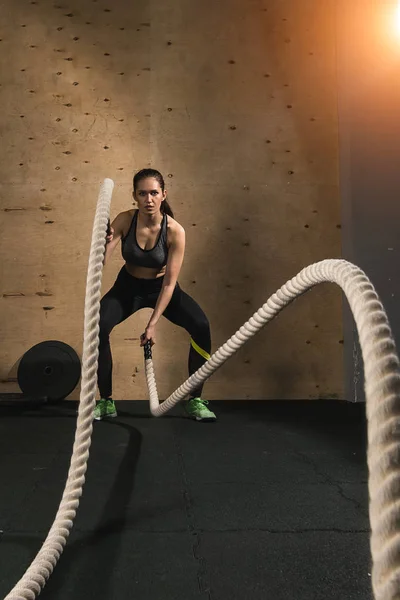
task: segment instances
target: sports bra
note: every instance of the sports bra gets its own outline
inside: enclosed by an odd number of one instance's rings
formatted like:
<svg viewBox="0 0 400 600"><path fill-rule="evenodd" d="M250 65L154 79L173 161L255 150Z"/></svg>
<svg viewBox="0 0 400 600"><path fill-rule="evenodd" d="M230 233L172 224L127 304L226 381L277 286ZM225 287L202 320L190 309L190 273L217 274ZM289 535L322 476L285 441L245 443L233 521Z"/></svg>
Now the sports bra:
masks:
<svg viewBox="0 0 400 600"><path fill-rule="evenodd" d="M136 210L133 216L131 224L128 233L121 241L121 250L123 258L128 264L141 267L156 269L160 270L167 262L168 255L167 238L167 215L164 213L158 238L154 247L148 250L143 250L137 242L136 234L137 226L138 211Z"/></svg>

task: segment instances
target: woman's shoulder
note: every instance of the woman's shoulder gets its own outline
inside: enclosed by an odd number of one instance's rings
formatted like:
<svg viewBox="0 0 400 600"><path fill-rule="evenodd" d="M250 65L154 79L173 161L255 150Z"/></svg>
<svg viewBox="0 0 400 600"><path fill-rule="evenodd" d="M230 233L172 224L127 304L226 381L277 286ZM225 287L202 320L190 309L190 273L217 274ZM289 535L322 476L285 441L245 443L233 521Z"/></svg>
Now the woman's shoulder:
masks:
<svg viewBox="0 0 400 600"><path fill-rule="evenodd" d="M133 216L135 212L134 208L129 210L123 211L117 214L114 223L114 228L119 230L121 234L123 240L127 235L131 225Z"/></svg>
<svg viewBox="0 0 400 600"><path fill-rule="evenodd" d="M134 215L135 211L135 209L128 209L130 210L123 211L118 214L116 218L117 219L121 222L125 222L123 223L129 222L131 221Z"/></svg>
<svg viewBox="0 0 400 600"><path fill-rule="evenodd" d="M169 215L167 217L167 225L168 231L172 233L172 234L183 235L185 231L182 225L175 219Z"/></svg>

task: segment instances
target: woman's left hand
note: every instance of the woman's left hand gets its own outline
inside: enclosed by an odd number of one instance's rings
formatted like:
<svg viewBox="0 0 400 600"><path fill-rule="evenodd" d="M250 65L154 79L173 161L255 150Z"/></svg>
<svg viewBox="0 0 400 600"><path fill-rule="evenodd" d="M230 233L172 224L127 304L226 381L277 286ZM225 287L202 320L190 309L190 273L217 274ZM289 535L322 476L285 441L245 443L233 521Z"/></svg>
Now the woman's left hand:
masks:
<svg viewBox="0 0 400 600"><path fill-rule="evenodd" d="M147 326L144 333L142 334L140 338L141 342L140 345L143 346L148 342L149 342L149 340L152 347L155 343L155 327L153 326Z"/></svg>

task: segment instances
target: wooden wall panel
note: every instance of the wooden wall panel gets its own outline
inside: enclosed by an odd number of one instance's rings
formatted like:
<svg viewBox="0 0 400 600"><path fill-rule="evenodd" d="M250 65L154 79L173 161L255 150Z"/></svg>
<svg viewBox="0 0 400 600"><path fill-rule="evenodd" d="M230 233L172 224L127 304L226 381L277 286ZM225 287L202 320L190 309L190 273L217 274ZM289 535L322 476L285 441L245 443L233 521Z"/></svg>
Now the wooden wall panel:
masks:
<svg viewBox="0 0 400 600"><path fill-rule="evenodd" d="M0 33L1 115L2 145L0 167L1 231L1 334L4 341L0 359L1 391L15 390L16 384L9 381L18 358L35 343L47 339L61 339L81 353L86 272L95 207L100 183L107 176L116 181L111 215L131 207L131 182L134 171L150 165L163 171L176 217L187 230L187 252L180 279L182 287L198 301L210 318L214 350L225 341L288 279L310 263L340 254L334 6L333 0L317 4L309 0L189 3L185 2L91 2L6 2ZM210 399L343 397L341 293L330 286L320 286L292 305L212 377L204 391ZM149 313L144 311L114 330L112 336L115 370L114 397L146 399L142 352L137 343ZM165 321L159 327L155 358L160 394L164 397L186 378L188 335ZM122 264L119 249L104 274L103 292L111 286Z"/></svg>

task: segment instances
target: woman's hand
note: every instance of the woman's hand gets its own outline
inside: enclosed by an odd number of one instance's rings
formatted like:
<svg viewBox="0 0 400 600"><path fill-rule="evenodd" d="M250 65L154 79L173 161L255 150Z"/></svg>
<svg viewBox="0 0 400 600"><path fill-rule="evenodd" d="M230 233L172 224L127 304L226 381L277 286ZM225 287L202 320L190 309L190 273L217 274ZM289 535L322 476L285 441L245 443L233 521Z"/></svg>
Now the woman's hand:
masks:
<svg viewBox="0 0 400 600"><path fill-rule="evenodd" d="M155 343L155 326L147 326L144 333L142 334L140 338L141 342L140 345L143 346L148 342L149 342L149 340L152 347Z"/></svg>
<svg viewBox="0 0 400 600"><path fill-rule="evenodd" d="M106 240L106 244L110 243L113 239L114 235L114 229L110 226L108 230L107 231Z"/></svg>

